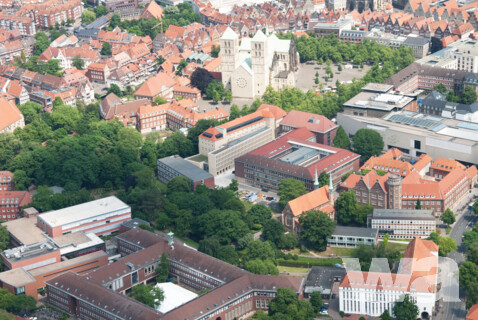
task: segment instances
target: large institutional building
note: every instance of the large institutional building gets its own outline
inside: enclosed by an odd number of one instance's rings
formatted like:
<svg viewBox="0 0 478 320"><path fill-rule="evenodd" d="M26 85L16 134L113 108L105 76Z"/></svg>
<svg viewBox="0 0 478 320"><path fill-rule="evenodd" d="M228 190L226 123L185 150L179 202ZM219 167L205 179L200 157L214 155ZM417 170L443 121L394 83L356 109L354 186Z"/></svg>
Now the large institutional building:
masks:
<svg viewBox="0 0 478 320"><path fill-rule="evenodd" d="M208 169L211 174L216 175L223 173L234 168L234 160L238 157L275 139L279 124L286 114L286 112L276 106L268 105L261 105L256 112L250 114L209 129L202 133L199 137L199 153L207 158Z"/></svg>
<svg viewBox="0 0 478 320"><path fill-rule="evenodd" d="M275 35L267 36L259 29L253 38L243 38L239 45L239 37L232 29L228 27L220 39L221 53L220 51L221 61L222 80L226 89L231 89L234 97L243 98L252 98L263 95L268 85L277 90L287 87L291 87L295 85L295 81L294 72L298 70L299 62L299 55L296 49L294 40L286 40L278 39Z"/></svg>
<svg viewBox="0 0 478 320"><path fill-rule="evenodd" d="M83 276L71 272L66 273L46 282L49 303L63 311L83 319L151 320L156 319L169 320L188 319L192 320L219 319L230 320L247 318L257 310L267 310L269 302L274 298L278 287L288 287L302 297L304 278L256 275L195 250L183 244L174 242L171 233L168 239L138 228L126 232L118 236L118 250L124 257L116 262ZM164 314L132 299L121 293L129 292L133 286L153 280L157 275L157 271L163 252L170 262L170 274L178 283L197 290L209 289L210 291Z"/></svg>
<svg viewBox="0 0 478 320"><path fill-rule="evenodd" d="M360 169L370 171L363 175L357 174L351 174L341 185L342 191L354 190L358 204L369 204L378 209L415 209L418 201L423 209L430 209L437 214L444 212L471 190L477 180L478 172L475 166L466 167L455 165L456 161L448 161L446 165L442 165L444 162L441 158L430 164L431 160L427 155L421 155L417 162L413 165L405 161L389 158L391 154L401 151L395 149L388 152L379 158L372 158ZM436 163L440 163L440 170L436 171ZM432 168L427 173L426 168ZM380 175L376 172L382 171Z"/></svg>
<svg viewBox="0 0 478 320"><path fill-rule="evenodd" d="M235 159L236 178L238 182L256 187L277 190L281 179L292 178L304 182L306 188L311 191L315 189L315 172L326 172L331 176L334 187L339 185L341 176L359 169L360 156L350 151L316 143L316 135L305 128L301 128L290 132L267 144Z"/></svg>
<svg viewBox="0 0 478 320"><path fill-rule="evenodd" d="M438 246L433 241L416 238L409 243L403 257L411 260L402 260L397 273L349 271L339 287L340 310L348 314L357 314L378 317L387 309L393 317L393 306L404 294L408 294L413 302L418 306L420 315L424 318L428 318L431 314L435 305L437 289Z"/></svg>

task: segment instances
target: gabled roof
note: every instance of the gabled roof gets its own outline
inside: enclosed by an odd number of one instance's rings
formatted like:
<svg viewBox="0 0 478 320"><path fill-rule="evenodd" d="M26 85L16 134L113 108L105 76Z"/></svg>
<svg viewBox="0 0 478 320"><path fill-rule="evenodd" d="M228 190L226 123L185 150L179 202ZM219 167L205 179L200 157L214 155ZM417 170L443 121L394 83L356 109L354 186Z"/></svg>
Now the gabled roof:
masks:
<svg viewBox="0 0 478 320"><path fill-rule="evenodd" d="M24 118L23 117L23 116L19 109L17 108L15 104L9 101L2 97L0 97L0 131L4 130L6 128L12 124Z"/></svg>
<svg viewBox="0 0 478 320"><path fill-rule="evenodd" d="M169 75L163 72L159 72L155 75L144 82L139 89L135 92L135 96L143 96L152 98L158 96L164 91L174 86L177 83Z"/></svg>
<svg viewBox="0 0 478 320"><path fill-rule="evenodd" d="M313 132L325 133L339 126L324 116L312 113L295 110L291 110L284 118L281 122L281 125L284 125L296 128L305 127Z"/></svg>
<svg viewBox="0 0 478 320"><path fill-rule="evenodd" d="M289 207L293 215L297 217L304 213L308 211L326 204L330 201L329 196L329 190L327 185L322 187L308 193L288 202L287 206Z"/></svg>

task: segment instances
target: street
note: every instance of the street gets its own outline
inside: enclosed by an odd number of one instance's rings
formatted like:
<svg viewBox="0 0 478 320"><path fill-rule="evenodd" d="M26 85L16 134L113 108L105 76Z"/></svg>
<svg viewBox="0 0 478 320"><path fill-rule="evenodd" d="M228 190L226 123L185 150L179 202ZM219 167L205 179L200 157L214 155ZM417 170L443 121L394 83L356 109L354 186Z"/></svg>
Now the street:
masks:
<svg viewBox="0 0 478 320"><path fill-rule="evenodd" d="M447 254L447 256L457 262L458 266L465 261L465 255L464 257L465 247L462 241L463 233L471 230L473 226L476 222L478 217L468 209L467 203L472 200L468 197L459 203L466 207L461 211L456 210L458 220L453 227L449 235L451 237L455 239L457 244L458 250ZM464 292L460 290L460 302L440 302L441 309L436 316L436 319L450 320L455 319L465 319L467 313L463 299L464 299ZM476 189L473 189L473 195L476 194Z"/></svg>

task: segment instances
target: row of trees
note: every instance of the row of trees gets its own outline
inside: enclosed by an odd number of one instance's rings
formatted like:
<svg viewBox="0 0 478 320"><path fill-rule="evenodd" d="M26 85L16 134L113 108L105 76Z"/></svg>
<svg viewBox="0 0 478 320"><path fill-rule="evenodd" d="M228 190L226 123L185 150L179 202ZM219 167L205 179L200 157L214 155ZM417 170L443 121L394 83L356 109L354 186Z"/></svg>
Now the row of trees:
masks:
<svg viewBox="0 0 478 320"><path fill-rule="evenodd" d="M433 88L442 94L446 96L446 100L449 102L456 102L465 104L469 105L477 101L477 96L476 92L472 87L466 86L463 92L460 96L456 96L454 90L450 90L448 91L444 84L441 83Z"/></svg>
<svg viewBox="0 0 478 320"><path fill-rule="evenodd" d="M178 132L171 134L163 143L159 133L150 134L144 141L139 132L132 128L126 128L118 121L106 122L99 119L98 104L85 105L79 104L78 109L64 104L58 97L54 102L53 113L42 113L41 105L31 102L19 106L25 118L26 125L23 129L19 128L13 133L0 133L0 170L9 170L13 172L18 189L24 190L33 183L37 186L54 185L65 187L67 191L76 191L82 188L115 187L123 186L130 176L147 168L153 172L158 158L178 154L185 157L198 153L198 135L211 126L218 123L214 120L201 120L196 127L190 130L187 137Z"/></svg>
<svg viewBox="0 0 478 320"><path fill-rule="evenodd" d="M471 230L472 231L464 232L463 238L463 242L466 248L466 257L467 261L463 262L460 266L459 273L459 285L466 293L466 306L468 310L473 305L478 303L478 226L476 223ZM476 199L472 207L472 211L476 214L478 214L478 199Z"/></svg>
<svg viewBox="0 0 478 320"><path fill-rule="evenodd" d="M111 31L116 27L120 27L123 31L127 31L138 36L150 36L153 40L161 30L160 27L162 23L163 30L168 30L169 25L182 26L187 26L194 22L200 22L200 16L193 11L191 5L187 3L182 3L175 6L168 6L163 10L164 15L162 20L152 19L144 19L122 20L119 14L113 14L108 28L107 29Z"/></svg>

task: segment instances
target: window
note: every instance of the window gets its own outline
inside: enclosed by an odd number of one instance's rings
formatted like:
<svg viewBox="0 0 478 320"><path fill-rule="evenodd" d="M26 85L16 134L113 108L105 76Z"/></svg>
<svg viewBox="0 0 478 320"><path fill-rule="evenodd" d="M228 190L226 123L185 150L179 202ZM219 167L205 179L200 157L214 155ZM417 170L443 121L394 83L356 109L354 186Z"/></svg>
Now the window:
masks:
<svg viewBox="0 0 478 320"><path fill-rule="evenodd" d="M15 295L24 294L25 292L25 288L23 285L22 287L16 288L15 289Z"/></svg>

